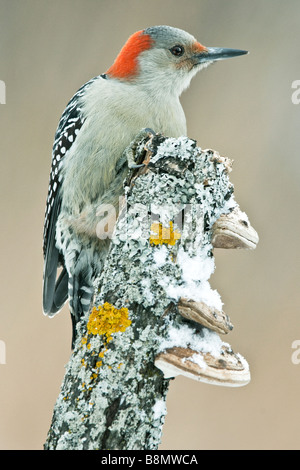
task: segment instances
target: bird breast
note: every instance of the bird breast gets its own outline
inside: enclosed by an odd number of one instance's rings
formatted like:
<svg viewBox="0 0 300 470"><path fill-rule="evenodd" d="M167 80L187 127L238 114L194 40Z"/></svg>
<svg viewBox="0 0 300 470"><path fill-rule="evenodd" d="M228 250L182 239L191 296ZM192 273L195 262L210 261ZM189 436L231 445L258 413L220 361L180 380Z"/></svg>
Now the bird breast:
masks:
<svg viewBox="0 0 300 470"><path fill-rule="evenodd" d="M100 79L95 81L85 94L80 105L85 121L74 143L65 158L63 170L64 174L63 183L63 206L72 208L73 212L80 213L84 207L100 200L108 189L112 185L115 178L115 169L116 163L126 148L142 128L148 127L169 137L178 137L186 134L185 117L179 100L162 100L145 90L132 83L126 83L112 79Z"/></svg>

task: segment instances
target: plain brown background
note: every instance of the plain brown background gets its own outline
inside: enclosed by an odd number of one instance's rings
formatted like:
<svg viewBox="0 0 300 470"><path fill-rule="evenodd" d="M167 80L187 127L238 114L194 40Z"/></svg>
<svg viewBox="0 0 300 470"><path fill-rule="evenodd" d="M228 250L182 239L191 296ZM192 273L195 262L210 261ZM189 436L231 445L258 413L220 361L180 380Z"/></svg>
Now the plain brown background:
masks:
<svg viewBox="0 0 300 470"><path fill-rule="evenodd" d="M231 179L235 186L236 199L260 235L260 243L255 251L215 251L216 269L210 284L218 290L235 327L225 339L247 359L251 367L252 381L247 387L236 389L216 387L179 377L172 381L167 403L168 411L160 449L300 449L300 366L292 363L292 342L300 338L299 247L300 107L292 103L292 81L300 79L300 0L52 0L0 0L0 79L6 83L6 104L0 104L1 276L0 338L6 345L6 364L0 365L0 449L42 449L50 423L53 408L70 354L71 326L67 307L52 320L42 314L42 229L53 139L58 120L69 98L88 79L106 71L130 33L152 25L166 24L187 30L205 45L248 49L249 55L215 64L198 75L182 98L187 117L189 137L194 138L202 148L213 148L235 161Z"/></svg>

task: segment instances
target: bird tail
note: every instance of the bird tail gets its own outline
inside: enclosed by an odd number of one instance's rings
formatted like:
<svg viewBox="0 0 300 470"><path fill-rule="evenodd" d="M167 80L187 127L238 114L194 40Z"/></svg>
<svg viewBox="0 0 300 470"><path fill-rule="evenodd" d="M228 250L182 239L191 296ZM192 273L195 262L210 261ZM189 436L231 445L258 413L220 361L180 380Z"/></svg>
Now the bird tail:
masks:
<svg viewBox="0 0 300 470"><path fill-rule="evenodd" d="M75 342L77 337L77 324L84 315L89 311L91 304L93 298L94 290L91 280L87 279L81 271L79 274L75 275L69 277L68 284L68 290L70 310L72 322L72 348L74 349Z"/></svg>

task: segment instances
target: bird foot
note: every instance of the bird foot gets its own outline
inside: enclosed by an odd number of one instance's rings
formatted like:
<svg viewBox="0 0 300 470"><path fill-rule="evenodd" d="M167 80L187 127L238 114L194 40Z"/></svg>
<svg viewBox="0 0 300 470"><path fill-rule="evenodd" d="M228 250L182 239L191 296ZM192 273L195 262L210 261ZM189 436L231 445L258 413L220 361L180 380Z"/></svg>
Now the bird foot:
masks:
<svg viewBox="0 0 300 470"><path fill-rule="evenodd" d="M136 155L136 151L139 146L143 141L144 140L148 138L149 139L157 134L151 129L149 128L144 128L138 133L134 139L130 144L125 150L123 154L123 155L127 160L128 165L129 169L138 169L146 166L147 165L143 162L140 163L135 160Z"/></svg>

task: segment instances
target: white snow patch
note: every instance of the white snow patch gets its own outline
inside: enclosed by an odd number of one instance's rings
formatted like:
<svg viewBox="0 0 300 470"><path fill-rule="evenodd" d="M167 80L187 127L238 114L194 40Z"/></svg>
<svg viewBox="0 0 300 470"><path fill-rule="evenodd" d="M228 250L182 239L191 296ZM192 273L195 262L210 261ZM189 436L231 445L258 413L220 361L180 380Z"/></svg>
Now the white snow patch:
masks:
<svg viewBox="0 0 300 470"><path fill-rule="evenodd" d="M198 302L203 302L209 306L218 310L222 310L223 303L221 299L220 295L217 291L212 289L210 285L207 281L202 283L191 282L189 285L181 285L166 283L165 280L161 280L160 284L165 290L167 295L171 298L177 301L182 297L188 300L192 300Z"/></svg>
<svg viewBox="0 0 300 470"><path fill-rule="evenodd" d="M156 248L153 253L153 258L155 263L158 268L162 267L166 263L168 256L169 258L169 253L166 247L167 246L162 245L162 246Z"/></svg>
<svg viewBox="0 0 300 470"><path fill-rule="evenodd" d="M153 416L154 420L157 420L166 415L166 410L167 412L165 400L162 399L160 399L156 401L153 407Z"/></svg>
<svg viewBox="0 0 300 470"><path fill-rule="evenodd" d="M211 275L214 271L215 267L213 258L207 256L207 253L203 254L201 252L195 256L191 257L181 246L178 251L177 261L182 270L182 278L187 284L193 281L204 281L208 280Z"/></svg>
<svg viewBox="0 0 300 470"><path fill-rule="evenodd" d="M207 367L207 365L201 354L197 353L196 353L187 359L190 361L196 364L203 370L205 370ZM186 359L183 359L183 361L184 363Z"/></svg>
<svg viewBox="0 0 300 470"><path fill-rule="evenodd" d="M168 336L160 342L159 350L163 351L169 348L176 347L190 348L196 352L209 353L215 357L219 357L221 353L221 349L224 344L218 335L218 334L206 328L204 328L199 332L187 325L183 325L176 327L171 325L168 329Z"/></svg>
<svg viewBox="0 0 300 470"><path fill-rule="evenodd" d="M192 257L180 247L178 251L177 262L182 271L182 275L181 277L184 282L183 284L176 284L171 282L170 279L161 279L160 284L165 290L168 296L176 300L182 297L187 299L206 303L209 306L221 310L223 305L221 298L218 292L212 289L208 281L215 268L214 259L208 256L206 250Z"/></svg>

